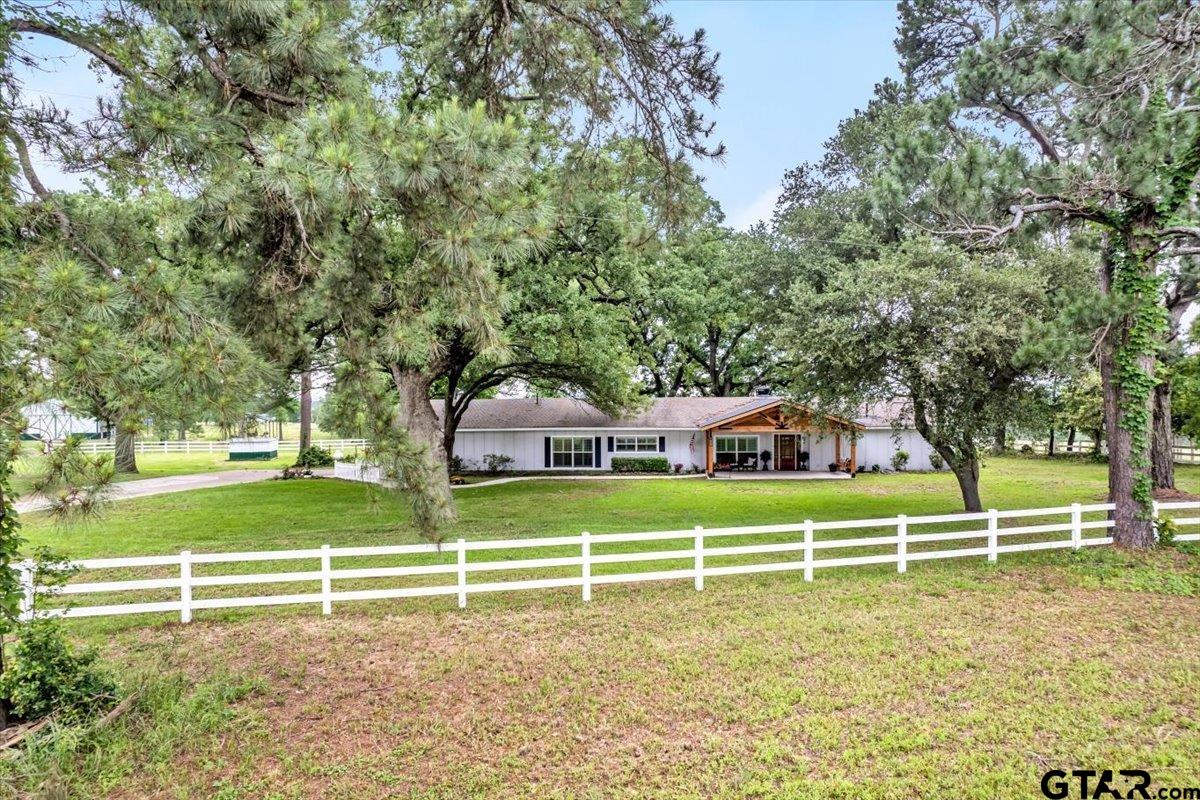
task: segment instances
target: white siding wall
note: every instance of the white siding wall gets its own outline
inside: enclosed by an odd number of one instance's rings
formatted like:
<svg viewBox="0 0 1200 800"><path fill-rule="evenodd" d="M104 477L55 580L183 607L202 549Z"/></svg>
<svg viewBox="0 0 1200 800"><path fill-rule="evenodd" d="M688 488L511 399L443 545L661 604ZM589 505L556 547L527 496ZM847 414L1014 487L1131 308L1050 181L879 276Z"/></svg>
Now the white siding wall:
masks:
<svg viewBox="0 0 1200 800"><path fill-rule="evenodd" d="M511 468L515 471L545 470L544 442L545 436L574 436L601 437L600 470L607 471L611 468L611 457L621 454L607 452L608 436L666 436L666 456L671 464L683 464L686 472L693 464L702 469L705 459L703 434L699 431L651 430L578 429L567 431L534 430L528 431L460 431L456 438L455 453L463 459L469 469L484 469L483 455L490 453L506 454L516 459ZM892 455L898 448L909 452L908 469L921 471L932 469L928 458L933 449L916 431L900 431L898 446L890 429L866 430L861 434L857 446L858 465L868 468L878 463L882 469L890 469ZM810 454L810 469L824 471L834 459L834 434L808 434L800 446L801 450L807 448ZM757 434L759 441L758 451L773 450L773 435L769 433ZM849 441L843 436L842 456L849 457Z"/></svg>
<svg viewBox="0 0 1200 800"><path fill-rule="evenodd" d="M859 439L857 447L857 456L858 464L868 469L878 463L881 469L891 469L891 458L898 449L908 452L909 458L906 469L918 471L932 470L929 458L934 449L914 430L903 430L897 434L890 429L872 429L864 432Z"/></svg>
<svg viewBox="0 0 1200 800"><path fill-rule="evenodd" d="M511 469L515 471L545 470L545 436L601 437L600 469L607 472L611 467L611 458L615 455L665 455L671 464L682 464L686 472L693 464L704 469L704 439L700 432L686 431L638 429L625 431L612 429L580 429L567 431L538 430L532 431L460 431L456 437L455 454L461 457L469 469L484 469L483 455L490 453L508 454L516 460ZM607 449L609 436L634 436L666 436L666 453L610 453ZM695 453L691 451L694 436Z"/></svg>
<svg viewBox="0 0 1200 800"><path fill-rule="evenodd" d="M813 434L806 437L805 445L808 449L810 454L809 466L811 470L828 471L828 463L834 462L835 452L835 436L831 433L825 434ZM848 441L844 439L842 453L843 458L848 458Z"/></svg>

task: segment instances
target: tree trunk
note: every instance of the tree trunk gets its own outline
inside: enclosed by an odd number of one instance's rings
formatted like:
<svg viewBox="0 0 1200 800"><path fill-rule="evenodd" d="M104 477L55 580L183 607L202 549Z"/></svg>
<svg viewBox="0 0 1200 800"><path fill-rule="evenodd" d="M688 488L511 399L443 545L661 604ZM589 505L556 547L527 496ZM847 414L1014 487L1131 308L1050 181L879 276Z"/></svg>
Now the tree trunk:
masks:
<svg viewBox="0 0 1200 800"><path fill-rule="evenodd" d="M428 533L433 533L441 523L456 520L458 516L449 481L448 465L442 430L429 398L433 378L419 370L394 366L392 370L393 380L399 395L397 426L405 432L411 446L411 453L405 459L406 469L399 470L398 477L406 490L413 496L414 510L419 525Z"/></svg>
<svg viewBox="0 0 1200 800"><path fill-rule="evenodd" d="M454 456L454 450L456 435L456 430L452 422L447 422L444 427L443 444L443 448L446 455L447 468L452 463Z"/></svg>
<svg viewBox="0 0 1200 800"><path fill-rule="evenodd" d="M1093 455L1097 457L1101 456L1104 443L1104 429L1097 429L1092 431L1093 441Z"/></svg>
<svg viewBox="0 0 1200 800"><path fill-rule="evenodd" d="M1118 376L1117 353L1128 339L1136 311L1124 315L1110 327L1098 350L1098 360L1102 386L1105 427L1108 442L1109 484L1110 501L1116 506L1111 516L1114 522L1113 539L1118 546L1143 549L1153 547L1155 540L1150 508L1135 496L1135 488L1138 482L1138 464L1151 464L1149 424L1143 432L1145 447L1135 447L1133 436L1128 428L1128 399ZM1107 295L1113 288L1115 255L1111 242L1104 247L1101 274L1102 287ZM1153 375L1154 356L1141 355L1137 358L1136 369ZM1152 397L1146 399L1146 421L1149 423ZM1125 253L1125 258L1133 258L1132 253Z"/></svg>
<svg viewBox="0 0 1200 800"><path fill-rule="evenodd" d="M16 515L15 506L10 509L5 491L5 482L10 474L11 464L7 461L8 453L2 452L0 458L6 459L4 463L0 463L0 530L6 530L5 524L9 513ZM0 727L8 727L7 705L5 701L0 700ZM3 675L6 665L4 658L5 640L0 634L0 675ZM15 517L11 529L12 535L17 535ZM4 446L5 442L0 442L0 447Z"/></svg>
<svg viewBox="0 0 1200 800"><path fill-rule="evenodd" d="M1152 468L1153 489L1174 489L1174 437L1171 421L1171 383L1164 380L1156 386L1153 396Z"/></svg>
<svg viewBox="0 0 1200 800"><path fill-rule="evenodd" d="M137 473L138 469L136 460L135 435L129 425L123 420L119 420L115 428L114 445L114 467L117 473Z"/></svg>
<svg viewBox="0 0 1200 800"><path fill-rule="evenodd" d="M954 473L958 481L966 513L983 511L979 494L979 461L978 452L972 436L964 435L956 439L935 435L934 428L930 425L925 400L914 393L912 397L914 425L920 435L931 444L946 464Z"/></svg>
<svg viewBox="0 0 1200 800"><path fill-rule="evenodd" d="M991 450L992 455L1000 456L1006 451L1006 426L1004 423L997 425L993 433L993 442Z"/></svg>
<svg viewBox="0 0 1200 800"><path fill-rule="evenodd" d="M442 432L442 439L446 462L448 467L453 460L457 428L457 424L454 413L453 401L448 396L443 403Z"/></svg>
<svg viewBox="0 0 1200 800"><path fill-rule="evenodd" d="M1066 453L1074 453L1074 446L1076 435L1076 428L1072 426L1068 429L1068 433L1066 443Z"/></svg>
<svg viewBox="0 0 1200 800"><path fill-rule="evenodd" d="M1052 458L1055 454L1055 448L1056 444L1055 439L1055 431L1053 427L1049 431L1049 439L1047 449L1047 455Z"/></svg>
<svg viewBox="0 0 1200 800"><path fill-rule="evenodd" d="M966 458L952 468L958 482L964 505L964 510L969 513L982 511L983 509L979 492L979 463L977 458Z"/></svg>
<svg viewBox="0 0 1200 800"><path fill-rule="evenodd" d="M312 438L312 378L310 370L304 370L300 375L299 450L303 451L311 446Z"/></svg>

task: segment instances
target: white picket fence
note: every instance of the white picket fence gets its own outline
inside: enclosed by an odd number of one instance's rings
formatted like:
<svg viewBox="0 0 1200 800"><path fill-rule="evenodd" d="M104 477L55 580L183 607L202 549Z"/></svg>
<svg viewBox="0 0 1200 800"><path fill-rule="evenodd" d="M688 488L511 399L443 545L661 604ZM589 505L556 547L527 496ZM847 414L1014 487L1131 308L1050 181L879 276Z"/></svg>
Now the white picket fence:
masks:
<svg viewBox="0 0 1200 800"><path fill-rule="evenodd" d="M24 593L22 616L90 617L163 612L178 613L184 623L198 610L319 603L324 614L331 614L333 603L433 596L456 596L459 607L466 607L468 595L477 593L579 587L584 601L590 601L595 585L690 579L700 591L707 578L728 575L798 571L810 582L816 569L892 563L901 574L915 561L975 557L995 562L1001 554L1105 545L1113 541L1110 535L1088 535L1114 526L1108 518L1085 520L1084 516L1111 512L1112 504L1076 504L1068 506L973 513L831 521L737 527L563 536L509 540L455 541L438 550L431 545L332 547L279 551L215 553L88 559L74 565L82 572L134 568L172 568L170 577L72 583L50 589L39 588L32 563L19 565ZM315 562L316 570L240 574L198 575L197 566L297 560ZM194 592L201 589L283 583L312 585L313 591L270 595L196 598ZM151 590L178 592L177 600L70 606L73 598ZM338 581L451 576L451 581L429 585L334 589ZM442 563L334 568L341 559L435 555ZM472 573L528 572L548 568L578 570L578 575L469 582ZM609 573L602 571L608 565L682 560L691 565L685 568ZM618 544L674 541L669 550L597 552ZM772 560L765 563L712 564L732 558L767 554L799 554L799 559ZM820 533L889 528L889 534L848 538L825 538ZM889 547L889 552L821 558L826 551ZM1157 503L1156 512L1200 510L1198 502ZM742 545L726 543L743 536L783 537L786 541ZM538 548L579 548L576 555L535 558ZM975 540L973 544L953 549L909 549L914 545ZM946 524L975 523L984 527L946 531L921 532L913 530ZM468 555L511 550L521 557L472 559ZM1200 525L1199 517L1174 518L1179 527ZM1059 538L1003 543L1015 537L1028 538L1058 533ZM1200 541L1200 533L1181 533L1178 541ZM1033 518L1060 518L1050 523L1020 524ZM40 594L61 605L50 607L36 597ZM1001 522L1014 520L1019 524L1003 527Z"/></svg>
<svg viewBox="0 0 1200 800"><path fill-rule="evenodd" d="M379 467L355 462L336 461L334 465L334 477L340 479L351 481L377 484L381 483L381 471Z"/></svg>
<svg viewBox="0 0 1200 800"><path fill-rule="evenodd" d="M135 441L135 450L137 454L157 453L188 453L224 453L229 451L229 441L181 440L147 441ZM332 451L349 451L366 448L368 442L364 439L323 439L313 441L312 444ZM107 439L80 441L80 450L90 453L111 453L114 449L114 441ZM279 452L299 452L299 440L279 440Z"/></svg>

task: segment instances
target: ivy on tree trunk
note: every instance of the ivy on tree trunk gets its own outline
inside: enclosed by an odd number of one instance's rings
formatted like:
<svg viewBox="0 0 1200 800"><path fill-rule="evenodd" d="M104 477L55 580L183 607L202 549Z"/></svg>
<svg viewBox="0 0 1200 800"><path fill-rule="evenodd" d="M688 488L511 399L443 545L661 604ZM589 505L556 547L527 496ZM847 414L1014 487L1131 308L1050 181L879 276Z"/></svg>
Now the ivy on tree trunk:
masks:
<svg viewBox="0 0 1200 800"><path fill-rule="evenodd" d="M1166 327L1165 315L1157 300L1160 280L1156 274L1152 243L1144 237L1115 232L1108 236L1103 268L1107 290L1128 302L1128 309L1109 328L1100 345L1098 356L1104 394L1106 428L1109 432L1109 478L1110 500L1114 505L1114 543L1131 548L1147 548L1155 542L1152 518L1152 495L1150 437L1152 396L1157 383L1155 375L1155 355Z"/></svg>

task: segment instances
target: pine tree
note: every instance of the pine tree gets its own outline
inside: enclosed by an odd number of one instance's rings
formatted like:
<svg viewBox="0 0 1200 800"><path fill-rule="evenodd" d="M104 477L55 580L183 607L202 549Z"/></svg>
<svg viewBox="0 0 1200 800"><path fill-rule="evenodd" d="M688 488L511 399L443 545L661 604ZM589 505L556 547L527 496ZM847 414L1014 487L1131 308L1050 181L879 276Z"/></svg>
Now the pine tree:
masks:
<svg viewBox="0 0 1200 800"><path fill-rule="evenodd" d="M1104 387L1111 498L1116 505L1115 541L1127 547L1148 547L1155 541L1151 518L1151 399L1159 378L1155 366L1168 324L1161 302L1161 263L1200 251L1200 231L1194 213L1200 162L1200 126L1195 48L1200 31L1188 7L1174 2L1011 3L916 0L902 4L899 47L908 78L930 98L931 126L897 144L891 177L893 196L920 194L927 200L928 224L978 245L994 244L1038 218L1092 230L1100 243L1099 291L1108 313L1096 328L1096 352ZM978 140L970 132L996 132L1004 139Z"/></svg>
<svg viewBox="0 0 1200 800"><path fill-rule="evenodd" d="M227 278L216 284L239 330L253 331L259 352L286 369L299 370L317 342L330 340L348 367L338 372L377 387L366 373L383 368L393 384L383 395L368 393L377 453L414 496L419 525L430 532L455 513L446 475L443 437L428 401L450 333L485 353L502 343L498 269L526 257L548 234L551 209L533 167L564 155L549 142L596 143L595 136L622 132L644 141L662 166L668 188L685 154L718 154L705 144L711 127L696 109L697 98L714 100L721 85L702 35L682 37L670 21L639 2L481 6L455 3L385 4L386 11L344 3L221 0L211 3L112 2L53 14L34 4L14 3L6 18L17 33L54 37L86 51L119 82L120 91L100 122L81 132L25 109L14 109L14 129L35 132L75 160L134 179L155 175L186 183L197 199L188 229L193 244L221 261ZM399 54L397 68L380 71L371 56L382 47Z"/></svg>

